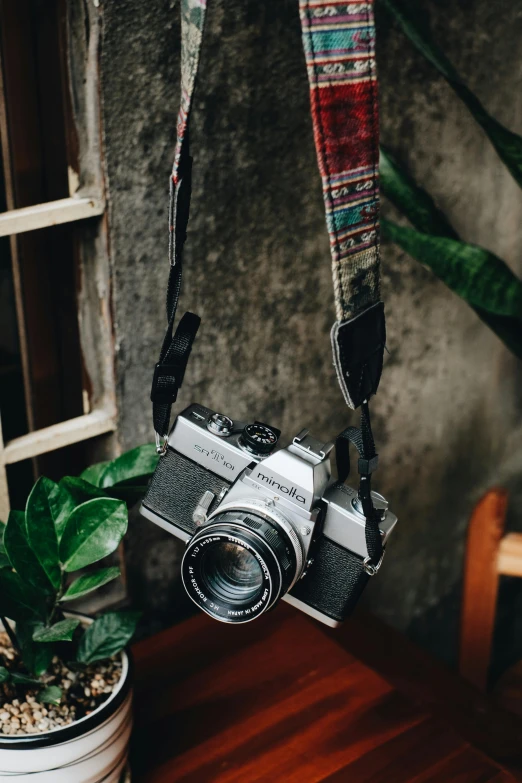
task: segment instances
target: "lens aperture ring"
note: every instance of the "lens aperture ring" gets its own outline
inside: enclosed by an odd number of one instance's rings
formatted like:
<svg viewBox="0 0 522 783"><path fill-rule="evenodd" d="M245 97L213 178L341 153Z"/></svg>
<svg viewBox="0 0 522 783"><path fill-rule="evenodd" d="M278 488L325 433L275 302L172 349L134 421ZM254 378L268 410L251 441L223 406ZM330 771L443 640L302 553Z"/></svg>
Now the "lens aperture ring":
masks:
<svg viewBox="0 0 522 783"><path fill-rule="evenodd" d="M302 546L299 538L292 524L274 507L261 500L253 498L248 498L221 504L208 518L209 524L224 513L233 511L237 514L246 511L250 511L274 524L284 532L292 544L295 560L295 572L288 590L290 590L301 576L304 569L304 559Z"/></svg>

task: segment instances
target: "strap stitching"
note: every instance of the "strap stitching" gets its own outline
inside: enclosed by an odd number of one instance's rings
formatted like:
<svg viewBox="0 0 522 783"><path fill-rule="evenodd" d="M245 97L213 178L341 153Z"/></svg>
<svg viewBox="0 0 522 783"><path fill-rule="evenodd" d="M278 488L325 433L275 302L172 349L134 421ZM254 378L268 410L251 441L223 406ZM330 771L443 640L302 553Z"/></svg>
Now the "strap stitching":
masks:
<svg viewBox="0 0 522 783"><path fill-rule="evenodd" d="M333 200L331 194L331 174L327 152L326 143L326 138L322 119L323 111L323 107L321 101L321 90L319 86L318 76L316 68L316 55L313 37L311 33L310 38L310 44L313 61L313 66L312 70L315 84L315 88L312 92L314 104L314 115L317 120L317 127L322 149L324 170L328 182L328 186L326 190L326 199L333 215L334 227L334 235L337 258L337 262L339 265L341 255L337 230L335 228L335 217ZM344 311L345 293L341 274L338 272L338 280L341 291L341 296L343 303L343 313ZM310 10L310 0L306 0L306 12L310 31L312 28Z"/></svg>
<svg viewBox="0 0 522 783"><path fill-rule="evenodd" d="M375 56L369 56L370 75L371 73L370 86L372 101L372 117L371 119L372 125L373 179L378 191L379 151L377 142L379 132L377 119L378 115L377 75L375 64ZM379 202L377 194L373 225L375 233L378 231ZM370 13L371 1L366 2L366 20L369 27L374 27ZM380 244L377 237L375 245L377 260L377 264L380 265ZM380 298L380 278L378 281L377 300ZM370 46L368 46L368 54L371 55L370 50Z"/></svg>

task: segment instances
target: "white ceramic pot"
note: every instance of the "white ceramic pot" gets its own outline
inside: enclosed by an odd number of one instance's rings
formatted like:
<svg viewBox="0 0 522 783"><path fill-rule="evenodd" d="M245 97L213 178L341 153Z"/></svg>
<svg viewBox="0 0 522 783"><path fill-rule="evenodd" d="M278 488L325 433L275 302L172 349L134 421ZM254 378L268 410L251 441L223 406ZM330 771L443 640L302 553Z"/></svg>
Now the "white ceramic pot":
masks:
<svg viewBox="0 0 522 783"><path fill-rule="evenodd" d="M13 736L0 734L0 783L102 783L119 783L123 779L127 761L129 740L132 726L132 713L131 662L127 653L122 653L122 674L116 687L107 700L90 714L69 725L38 734Z"/></svg>

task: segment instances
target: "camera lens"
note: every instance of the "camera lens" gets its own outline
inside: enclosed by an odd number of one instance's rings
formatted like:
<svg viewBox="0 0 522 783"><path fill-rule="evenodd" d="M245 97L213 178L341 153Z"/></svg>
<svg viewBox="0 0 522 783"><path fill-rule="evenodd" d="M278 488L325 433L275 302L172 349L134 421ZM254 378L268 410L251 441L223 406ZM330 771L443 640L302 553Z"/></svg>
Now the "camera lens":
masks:
<svg viewBox="0 0 522 783"><path fill-rule="evenodd" d="M233 508L218 514L209 523L199 530L189 542L182 561L182 580L189 596L198 606L214 618L231 623L242 623L254 619L273 605L290 588L300 570L303 555L294 548L300 545L296 536L297 544L287 532L278 525L276 519L270 519L260 514Z"/></svg>
<svg viewBox="0 0 522 783"><path fill-rule="evenodd" d="M263 571L255 556L242 546L238 544L224 541L220 541L210 546L206 551L201 562L201 572L202 580L209 591L219 598L225 600L239 603L253 599L260 592L263 582Z"/></svg>

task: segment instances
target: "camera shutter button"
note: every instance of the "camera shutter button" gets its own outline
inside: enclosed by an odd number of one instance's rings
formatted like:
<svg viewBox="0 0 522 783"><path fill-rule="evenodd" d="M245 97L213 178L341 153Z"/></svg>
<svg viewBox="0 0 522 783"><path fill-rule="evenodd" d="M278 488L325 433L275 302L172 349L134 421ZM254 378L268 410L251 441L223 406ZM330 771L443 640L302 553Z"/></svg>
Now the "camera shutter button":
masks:
<svg viewBox="0 0 522 783"><path fill-rule="evenodd" d="M228 417L219 413L214 413L207 422L207 428L212 432L220 436L227 436L231 434L233 427L233 421Z"/></svg>

